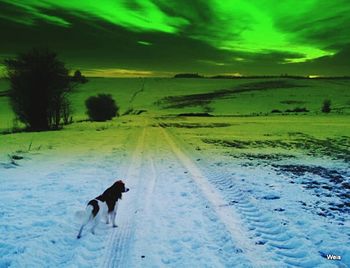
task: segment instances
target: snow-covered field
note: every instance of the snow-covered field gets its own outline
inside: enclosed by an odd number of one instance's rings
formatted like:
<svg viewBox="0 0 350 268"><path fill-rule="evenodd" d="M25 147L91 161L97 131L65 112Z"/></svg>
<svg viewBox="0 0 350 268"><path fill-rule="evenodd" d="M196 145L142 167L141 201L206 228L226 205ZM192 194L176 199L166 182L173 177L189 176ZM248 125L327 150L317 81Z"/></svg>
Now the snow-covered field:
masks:
<svg viewBox="0 0 350 268"><path fill-rule="evenodd" d="M93 139L74 137L69 152L63 143L56 142L54 148L49 149L32 147L30 151L22 153L24 159L17 161L18 166L8 163L1 168L0 223L1 238L0 243L1 267L229 267L347 267L350 262L350 218L348 213L335 213L336 217L327 217L317 214L322 208L311 207L317 203L326 204L327 199L338 201L335 196L322 196L326 189L305 189L299 182L287 183L294 178L291 173L279 172L268 165L241 165L241 160L232 161L218 148L199 150L191 146L191 137L180 133L175 129L162 128L144 117L137 126L103 130ZM119 227L114 229L101 222L95 236L87 228L81 240L75 239L80 222L75 216L76 211L83 210L86 202L100 193L116 179L123 178L131 190L123 196L117 218ZM314 158L308 158L308 165L337 166L345 179L349 180L347 166L341 162L319 162ZM327 260L327 254L341 256L341 260ZM313 175L306 173L295 180ZM320 176L320 181L327 179Z"/></svg>
<svg viewBox="0 0 350 268"><path fill-rule="evenodd" d="M59 131L14 133L0 136L0 267L350 267L350 204L349 127L346 115L321 116L315 115L240 117L184 117L168 116L168 110L152 111L156 105L153 100L147 100L148 106L133 107L139 109L150 109L140 115L128 115L103 123L77 122ZM122 197L117 216L118 229L101 222L94 236L87 227L81 239L75 239L81 223L76 213L85 209L86 203L109 187L117 179L123 179L130 190ZM142 96L136 102L142 103Z"/></svg>

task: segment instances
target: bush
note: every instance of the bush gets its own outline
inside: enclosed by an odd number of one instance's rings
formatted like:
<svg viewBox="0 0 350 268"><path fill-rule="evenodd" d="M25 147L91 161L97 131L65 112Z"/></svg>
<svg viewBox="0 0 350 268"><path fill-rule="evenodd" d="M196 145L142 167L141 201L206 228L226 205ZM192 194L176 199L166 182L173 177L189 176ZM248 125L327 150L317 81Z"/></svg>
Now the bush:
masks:
<svg viewBox="0 0 350 268"><path fill-rule="evenodd" d="M72 81L74 82L81 83L83 84L88 82L87 78L84 76L82 74L80 70L76 70L74 73L73 78L72 76Z"/></svg>
<svg viewBox="0 0 350 268"><path fill-rule="evenodd" d="M331 101L327 99L325 101L324 99L323 105L321 111L324 113L330 113L331 111Z"/></svg>
<svg viewBox="0 0 350 268"><path fill-rule="evenodd" d="M10 82L10 87L9 94L11 107L19 120L25 124L28 129L33 130L47 130L53 128L58 128L61 123L61 120L70 117L70 103L66 95L72 90L70 78L63 62L58 60L56 53L46 50L34 49L27 53L19 54L15 59L8 59L4 61L5 66L7 70L7 76Z"/></svg>
<svg viewBox="0 0 350 268"><path fill-rule="evenodd" d="M283 113L281 111L277 109L274 109L270 112L273 113Z"/></svg>
<svg viewBox="0 0 350 268"><path fill-rule="evenodd" d="M87 113L91 121L104 121L109 120L116 116L119 116L119 108L115 101L114 100L111 95L107 94L100 94L98 95L89 97L85 102L85 104L87 108Z"/></svg>

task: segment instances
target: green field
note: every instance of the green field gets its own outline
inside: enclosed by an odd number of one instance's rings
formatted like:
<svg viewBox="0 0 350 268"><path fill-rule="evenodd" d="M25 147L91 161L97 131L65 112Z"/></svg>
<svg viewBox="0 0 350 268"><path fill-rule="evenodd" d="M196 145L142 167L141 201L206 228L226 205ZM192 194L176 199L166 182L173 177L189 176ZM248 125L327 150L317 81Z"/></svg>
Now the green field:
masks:
<svg viewBox="0 0 350 268"><path fill-rule="evenodd" d="M223 79L179 79L157 78L123 78L91 78L89 83L79 86L71 95L75 120L82 120L86 118L84 102L89 96L104 93L112 94L121 108L121 115L130 108L137 110L145 110L149 113L162 115L195 112L209 112L214 115L270 115L272 110L278 110L282 112L298 108L307 108L309 115L316 115L320 113L322 102L326 99L330 99L332 103L332 115L350 115L350 80L324 80L301 79L239 79L235 80ZM6 96L1 96L0 101L0 129L11 128L14 116L11 110ZM4 80L0 80L0 93L8 88L8 83Z"/></svg>
<svg viewBox="0 0 350 268"><path fill-rule="evenodd" d="M254 152L259 148L259 153L274 152L278 151L282 154L289 154L292 148L296 151L304 149L318 154L331 153L344 160L349 145L350 127L350 80L274 79L239 79L235 80L197 79L140 78L129 79L91 78L89 82L77 88L70 96L72 102L74 124L65 127L63 131L56 131L46 133L50 141L59 140L70 140L72 132L83 133L86 137L91 134L99 136L96 132L101 130L108 131L122 127L137 126L141 118L150 120L150 124L160 124L181 134L195 139L194 143L203 146L221 145L237 150L238 155ZM84 102L88 97L100 93L111 93L119 105L122 116L108 122L100 123L80 122L87 119ZM11 130L14 117L6 96L1 96L0 101L0 130L5 131ZM45 133L18 133L5 136L6 140L2 139L4 143L11 144L15 147L22 143L25 147L36 134L39 140L47 140L39 138ZM320 113L322 102L326 99L330 99L332 103L332 112L328 114ZM176 116L185 113L208 113L213 116L208 117ZM306 108L308 112L297 113L284 111L298 108ZM6 81L0 80L0 92L9 88ZM282 113L271 113L272 110L278 110ZM290 143L289 147L282 142ZM128 111L129 115L122 115Z"/></svg>

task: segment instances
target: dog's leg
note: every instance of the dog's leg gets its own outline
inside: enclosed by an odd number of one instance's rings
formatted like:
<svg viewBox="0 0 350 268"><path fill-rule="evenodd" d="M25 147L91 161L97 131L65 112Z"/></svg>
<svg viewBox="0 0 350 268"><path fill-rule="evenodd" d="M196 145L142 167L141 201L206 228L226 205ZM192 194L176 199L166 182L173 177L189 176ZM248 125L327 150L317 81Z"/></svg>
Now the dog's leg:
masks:
<svg viewBox="0 0 350 268"><path fill-rule="evenodd" d="M92 234L96 235L95 234L95 229L98 224L99 220L99 217L95 217L93 221L93 225L91 230Z"/></svg>
<svg viewBox="0 0 350 268"><path fill-rule="evenodd" d="M86 224L83 224L81 227L77 236L77 239L80 239L81 237L82 232L84 227L85 227Z"/></svg>
<svg viewBox="0 0 350 268"><path fill-rule="evenodd" d="M111 213L112 219L113 228L114 227L118 227L116 224L115 220L117 212L116 214L116 211L114 211Z"/></svg>
<svg viewBox="0 0 350 268"><path fill-rule="evenodd" d="M106 213L106 224L109 224L110 217L109 213Z"/></svg>
<svg viewBox="0 0 350 268"><path fill-rule="evenodd" d="M118 201L115 205L115 207L112 213L112 221L113 227L118 227L116 224L115 219L116 221L116 217L118 206Z"/></svg>

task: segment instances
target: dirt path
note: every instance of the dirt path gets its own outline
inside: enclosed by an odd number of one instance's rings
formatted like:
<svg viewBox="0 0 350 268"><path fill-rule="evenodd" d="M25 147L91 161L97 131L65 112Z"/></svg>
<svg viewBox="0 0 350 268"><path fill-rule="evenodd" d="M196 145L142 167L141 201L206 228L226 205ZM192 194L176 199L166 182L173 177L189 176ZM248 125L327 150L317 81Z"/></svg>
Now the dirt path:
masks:
<svg viewBox="0 0 350 268"><path fill-rule="evenodd" d="M194 162L186 155L182 151L165 130L159 127L149 127L142 130L130 161L125 177L131 190L121 204L118 219L119 228L115 229L106 245L106 252L100 267L123 267L160 266L196 265L200 264L218 267L230 265L237 265L258 263L268 265L273 263L277 265L278 261L269 259L269 254L264 252L247 238L248 234L239 218L229 207L223 206L225 202L217 192L208 182Z"/></svg>
<svg viewBox="0 0 350 268"><path fill-rule="evenodd" d="M119 227L113 233L106 246L106 253L101 266L106 267L195 266L221 267L230 266L276 267L291 266L314 267L320 265L323 259L312 244L301 235L297 235L292 226L288 227L276 219L266 216L256 203L241 193L229 179L225 178L225 173L215 174L204 169L190 156L175 137L165 129L160 127L145 127L140 134L125 176L131 193L123 200L118 217ZM229 191L229 199L218 189L222 187Z"/></svg>
<svg viewBox="0 0 350 268"><path fill-rule="evenodd" d="M254 243L254 242L248 239L249 235L244 223L242 221L240 216L233 210L229 206L225 206L227 203L218 192L213 185L210 184L208 180L203 174L197 165L193 162L191 158L186 155L170 136L164 128L161 128L162 133L169 146L178 159L188 171L194 181L199 188L201 190L220 220L231 234L243 250L245 255L254 263L259 263L262 265L267 265L268 255L270 254L264 253Z"/></svg>
<svg viewBox="0 0 350 268"><path fill-rule="evenodd" d="M130 241L131 241L135 230L133 213L137 207L137 203L133 202L127 202L123 205L122 209L128 213L119 212L119 214L123 214L123 218L118 216L118 221L121 228L116 228L112 233L107 243L106 249L106 253L101 264L101 267L127 267L126 264L128 260L126 256L131 245ZM142 162L143 158L146 129L147 128L143 127L139 136L127 170L124 178L131 178L127 180L128 187L135 190L129 192L127 198L130 200L139 200L138 196L139 192L139 185L141 180L140 176Z"/></svg>

